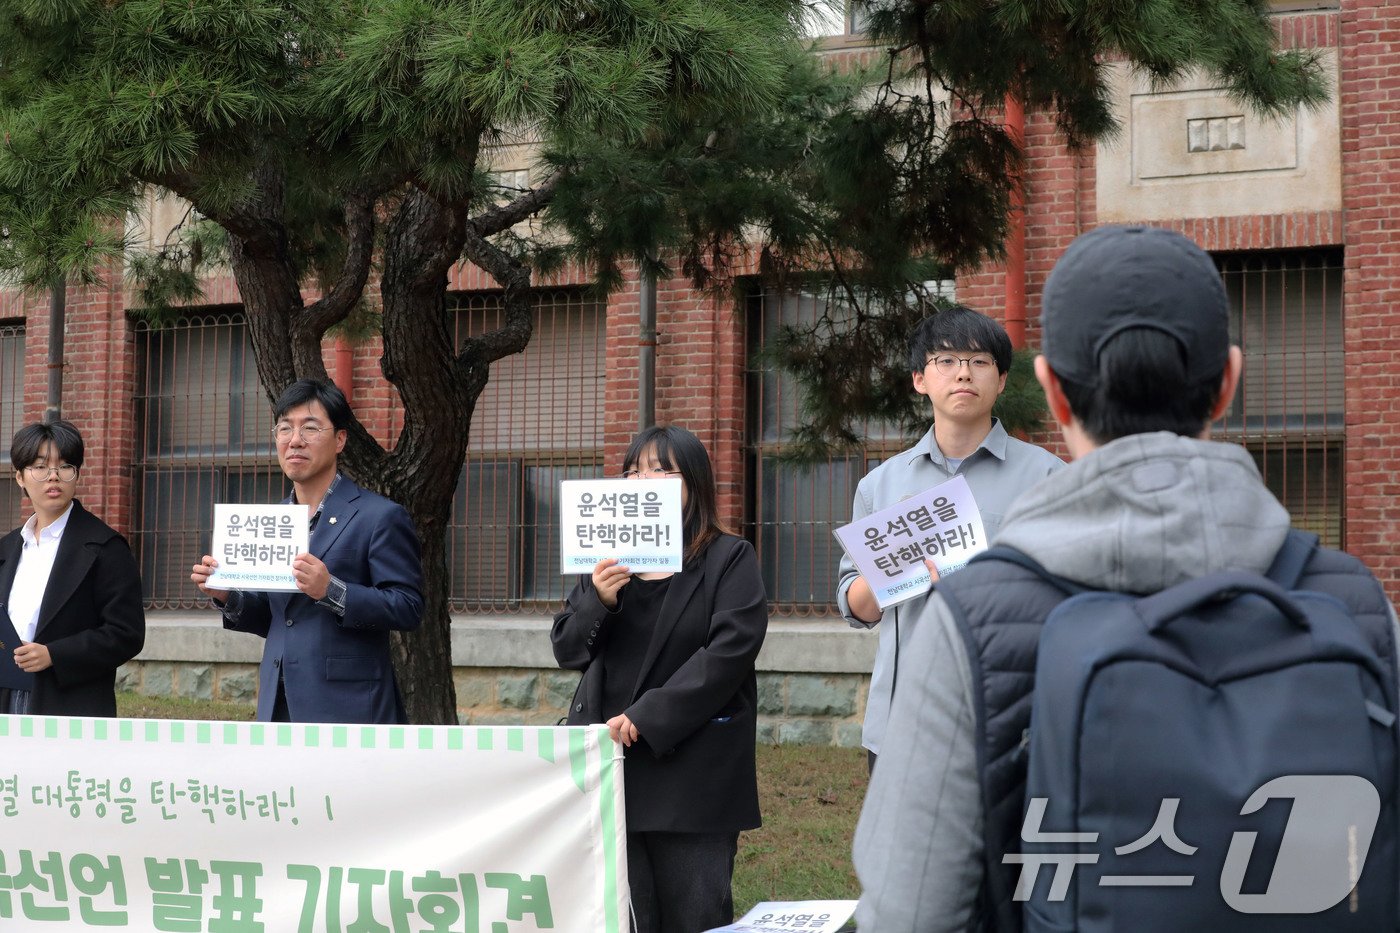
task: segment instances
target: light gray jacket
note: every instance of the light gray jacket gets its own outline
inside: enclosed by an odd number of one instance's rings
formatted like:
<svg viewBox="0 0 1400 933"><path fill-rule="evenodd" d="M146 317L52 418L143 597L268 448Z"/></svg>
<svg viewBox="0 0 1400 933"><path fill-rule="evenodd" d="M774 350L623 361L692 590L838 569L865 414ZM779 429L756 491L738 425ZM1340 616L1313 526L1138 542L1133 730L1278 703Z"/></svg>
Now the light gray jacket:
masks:
<svg viewBox="0 0 1400 933"><path fill-rule="evenodd" d="M1123 438L1102 447L1041 482L1017 502L1006 517L998 543L1024 551L1054 573L1095 589L1148 593L1220 569L1267 570L1290 527L1289 515L1264 485L1249 454L1240 446L1156 433ZM854 863L864 891L856 916L861 928L886 933L966 930L982 879L983 817L977 777L972 687L966 651L947 606L935 591L912 630L900 666L919 675L899 680L883 745L855 835Z"/></svg>

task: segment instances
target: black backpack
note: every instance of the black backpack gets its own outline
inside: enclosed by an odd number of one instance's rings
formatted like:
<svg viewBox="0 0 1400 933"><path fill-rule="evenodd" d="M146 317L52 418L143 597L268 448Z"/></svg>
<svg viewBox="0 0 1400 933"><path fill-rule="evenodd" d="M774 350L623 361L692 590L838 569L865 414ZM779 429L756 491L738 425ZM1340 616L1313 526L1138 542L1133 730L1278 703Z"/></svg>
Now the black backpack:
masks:
<svg viewBox="0 0 1400 933"><path fill-rule="evenodd" d="M1147 596L1088 591L1050 575L1020 552L998 547L981 558L1012 560L1075 594L1054 608L1041 630L1031 717L1026 808L1019 851L1004 859L1021 870L1014 897L1022 902L1025 931L1373 931L1396 928L1398 881L1396 680L1394 659L1380 656L1342 603L1324 594L1289 590L1316 545L1313 537L1293 532L1268 576L1237 571L1207 575Z"/></svg>

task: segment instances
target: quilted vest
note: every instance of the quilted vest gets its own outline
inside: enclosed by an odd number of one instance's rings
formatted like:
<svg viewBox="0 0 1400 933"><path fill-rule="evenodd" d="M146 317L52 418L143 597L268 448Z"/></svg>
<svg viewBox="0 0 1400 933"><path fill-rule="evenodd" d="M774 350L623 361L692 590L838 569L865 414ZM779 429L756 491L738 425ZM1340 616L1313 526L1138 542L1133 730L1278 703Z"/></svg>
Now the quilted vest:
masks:
<svg viewBox="0 0 1400 933"><path fill-rule="evenodd" d="M972 929L1012 933L1021 931L1021 910L1011 898L1020 865L1002 865L1002 856L1019 850L1019 835L1023 817L1031 698L1041 626L1052 609L1069 594L1030 570L1002 560L976 560L936 586L950 609L966 646L974 692L977 761L984 816L984 874ZM1359 560L1343 552L1320 548L1313 551L1293 589L1317 591L1338 598L1348 608L1381 658L1397 661L1388 601L1378 581Z"/></svg>

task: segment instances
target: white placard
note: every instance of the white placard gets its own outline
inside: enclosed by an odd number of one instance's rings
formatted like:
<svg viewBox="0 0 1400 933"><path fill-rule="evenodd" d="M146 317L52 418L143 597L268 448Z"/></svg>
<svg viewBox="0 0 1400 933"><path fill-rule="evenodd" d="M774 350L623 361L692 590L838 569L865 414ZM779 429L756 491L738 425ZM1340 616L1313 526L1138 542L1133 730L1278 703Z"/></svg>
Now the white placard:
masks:
<svg viewBox="0 0 1400 933"><path fill-rule="evenodd" d="M683 550L682 483L679 478L638 480L567 480L560 483L561 574L588 574L602 558L614 558L634 572L681 571Z"/></svg>
<svg viewBox="0 0 1400 933"><path fill-rule="evenodd" d="M705 933L825 933L835 933L843 928L852 918L858 902L854 900L840 901L825 900L793 902L762 902L733 924L711 930Z"/></svg>
<svg viewBox="0 0 1400 933"><path fill-rule="evenodd" d="M241 931L448 930L572 933L626 933L628 926L622 751L602 725L573 727L324 725L0 716L0 756L6 763L0 789L0 928L4 930L237 930Z"/></svg>
<svg viewBox="0 0 1400 933"><path fill-rule="evenodd" d="M987 548L987 540L977 505L964 477L958 476L859 520L835 529L836 537L870 587L881 610L927 592L933 581L923 561L931 558L941 577L960 569L971 557Z"/></svg>
<svg viewBox="0 0 1400 933"><path fill-rule="evenodd" d="M296 591L297 587L292 574L292 563L295 556L309 549L308 512L306 505L290 504L215 504L211 554L218 562L218 566L205 585L219 590Z"/></svg>

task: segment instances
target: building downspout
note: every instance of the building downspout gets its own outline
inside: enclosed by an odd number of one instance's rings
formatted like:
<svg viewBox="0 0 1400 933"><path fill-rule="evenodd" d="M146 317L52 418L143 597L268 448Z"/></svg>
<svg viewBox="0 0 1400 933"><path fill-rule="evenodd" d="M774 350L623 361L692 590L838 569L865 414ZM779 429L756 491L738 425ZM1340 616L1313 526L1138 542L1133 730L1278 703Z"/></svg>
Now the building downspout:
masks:
<svg viewBox="0 0 1400 933"><path fill-rule="evenodd" d="M62 383L64 364L64 348L66 309L66 281L58 277L51 288L47 364L47 395L43 422L50 423L62 418Z"/></svg>
<svg viewBox="0 0 1400 933"><path fill-rule="evenodd" d="M1014 348L1019 349L1026 345L1026 226L1024 193L1022 173L1018 172L1012 178L1006 247L1004 316L1006 329ZM1014 91L1005 96L1005 130L1018 151L1024 156L1025 148L1025 119L1023 103Z"/></svg>
<svg viewBox="0 0 1400 933"><path fill-rule="evenodd" d="M336 336L334 347L335 375L333 380L348 402L353 408L353 345L343 336Z"/></svg>
<svg viewBox="0 0 1400 933"><path fill-rule="evenodd" d="M655 361L657 341L656 330L656 314L657 284L654 271L644 266L641 274L639 300L638 429L643 430L655 424Z"/></svg>

